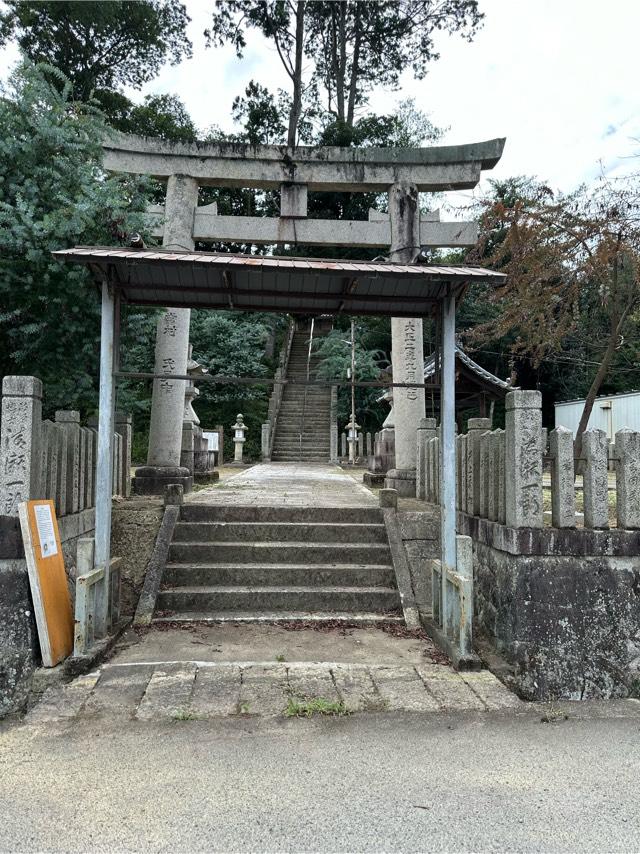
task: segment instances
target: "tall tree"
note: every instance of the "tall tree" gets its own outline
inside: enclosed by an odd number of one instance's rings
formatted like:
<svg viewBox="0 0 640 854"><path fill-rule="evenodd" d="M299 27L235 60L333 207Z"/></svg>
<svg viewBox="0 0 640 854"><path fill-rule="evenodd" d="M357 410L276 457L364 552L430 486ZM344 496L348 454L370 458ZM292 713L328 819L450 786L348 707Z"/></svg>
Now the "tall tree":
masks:
<svg viewBox="0 0 640 854"><path fill-rule="evenodd" d="M212 26L204 32L209 43L215 45L232 44L238 57L242 57L246 42L246 31L253 28L273 42L283 67L291 82L292 93L287 124L287 144L293 147L296 143L298 124L302 114L303 88L303 66L305 31L305 15L308 4L303 0L224 0L216 0Z"/></svg>
<svg viewBox="0 0 640 854"><path fill-rule="evenodd" d="M112 93L127 85L138 89L146 82L154 78L167 60L174 64L191 55L191 44L186 34L186 27L189 21L185 5L174 0L111 0L107 2L40 2L35 0L5 0L5 11L0 13L0 45L14 38L24 55L35 63L46 63L60 70L71 83L75 98L86 102L94 94L107 110L112 102ZM56 77L50 79L56 85Z"/></svg>
<svg viewBox="0 0 640 854"><path fill-rule="evenodd" d="M507 283L492 296L499 311L472 330L474 341L511 335L511 353L528 356L536 366L548 358L567 357L566 346L580 347L583 363L593 365L584 408L577 431L580 438L587 426L594 402L607 377L617 351L623 346L625 333L640 305L640 180L637 176L618 185L603 179L594 187L583 187L569 195L555 195L547 185L531 180L517 180L494 185L494 196L484 201L480 242L473 255L508 273Z"/></svg>
<svg viewBox="0 0 640 854"><path fill-rule="evenodd" d="M243 55L248 30L254 29L273 42L292 86L287 141L289 145L296 145L298 127L304 112L305 95L315 98L322 92L327 110L340 125L352 130L356 119L356 108L366 103L367 93L378 84L397 89L401 73L410 67L419 80L426 74L429 62L440 57L433 38L438 31L458 33L471 41L482 19L477 0L402 0L375 2L364 0L319 0L313 3L302 0L217 0L211 27L205 34L211 44L233 44L239 57Z"/></svg>
<svg viewBox="0 0 640 854"><path fill-rule="evenodd" d="M29 65L16 70L0 97L0 374L37 374L45 383L47 411L57 408L93 410L96 402L96 385L99 345L99 303L86 271L58 263L51 251L79 244L117 244L128 231L142 229L146 198L139 180L105 176L101 169L104 121L91 106L71 101L71 86L53 69L42 70ZM57 75L58 86L51 86L50 78Z"/></svg>
<svg viewBox="0 0 640 854"><path fill-rule="evenodd" d="M314 63L314 77L324 91L327 108L338 123L350 128L354 125L357 107L366 101L367 93L377 85L397 90L402 72L410 68L417 79L425 78L429 63L440 57L434 41L437 32L458 33L471 41L482 19L477 0L398 0L394 2L367 2L363 0L338 0L338 2L316 2L308 4L308 37L307 50Z"/></svg>

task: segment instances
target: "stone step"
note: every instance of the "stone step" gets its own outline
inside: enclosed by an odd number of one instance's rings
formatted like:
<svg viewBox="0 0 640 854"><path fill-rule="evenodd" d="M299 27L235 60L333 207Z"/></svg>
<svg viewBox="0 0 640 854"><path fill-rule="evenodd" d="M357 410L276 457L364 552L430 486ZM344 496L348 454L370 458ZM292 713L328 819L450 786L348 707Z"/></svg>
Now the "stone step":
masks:
<svg viewBox="0 0 640 854"><path fill-rule="evenodd" d="M330 463L329 452L324 455L319 455L316 453L304 454L292 451L272 451L271 458L274 462L284 462L316 463Z"/></svg>
<svg viewBox="0 0 640 854"><path fill-rule="evenodd" d="M296 413L294 418L283 415L278 419L278 426L276 426L276 433L298 434L302 431L303 435L311 433L323 434L324 433L329 434L330 429L329 418L323 419L319 419L311 422L305 417L303 422L301 413Z"/></svg>
<svg viewBox="0 0 640 854"><path fill-rule="evenodd" d="M329 418L310 423L306 417L303 422L302 415L298 413L294 418L280 417L276 429L276 434L291 435L299 435L301 431L303 436L311 434L325 435L329 436L330 429Z"/></svg>
<svg viewBox="0 0 640 854"><path fill-rule="evenodd" d="M181 522L177 523L174 530L173 542L255 542L286 541L336 543L340 542L375 543L388 543L385 524L338 523L261 522Z"/></svg>
<svg viewBox="0 0 640 854"><path fill-rule="evenodd" d="M330 444L324 440L300 442L299 440L289 440L276 438L273 445L273 451L307 454L324 457L328 455L330 451Z"/></svg>
<svg viewBox="0 0 640 854"><path fill-rule="evenodd" d="M233 506L211 505L196 503L186 503L181 506L180 520L187 522L203 521L248 522L276 522L321 523L325 522L373 524L384 522L382 512L378 507L329 507Z"/></svg>
<svg viewBox="0 0 640 854"><path fill-rule="evenodd" d="M226 586L262 586L267 585L325 587L395 587L395 578L392 566L382 565L365 565L339 564L328 567L322 564L211 564L167 563L163 577L163 585L171 587L219 585Z"/></svg>
<svg viewBox="0 0 640 854"><path fill-rule="evenodd" d="M369 624L382 623L404 623L404 618L399 610L383 614L367 612L336 612L278 611L235 611L173 612L153 615L153 623L216 623L220 622L255 623L338 623L347 626L354 624L365 626Z"/></svg>
<svg viewBox="0 0 640 854"><path fill-rule="evenodd" d="M362 612L387 613L400 610L400 599L397 589L376 587L246 586L195 586L163 589L159 593L156 607L159 612L172 611L182 612L233 611L281 611Z"/></svg>
<svg viewBox="0 0 640 854"><path fill-rule="evenodd" d="M313 429L312 435L309 435L308 426L305 421L304 430L301 430L302 425L287 425L277 429L277 438L285 438L291 440L298 440L302 434L302 441L316 441L326 433L327 444L329 440L329 428L327 425L323 431L319 427Z"/></svg>
<svg viewBox="0 0 640 854"><path fill-rule="evenodd" d="M241 542L228 542L214 543L203 541L185 543L171 542L169 553L169 562L219 564L240 563L297 564L306 563L347 564L386 564L391 562L388 544L354 543L312 543L289 541L285 542L277 541L263 543Z"/></svg>
<svg viewBox="0 0 640 854"><path fill-rule="evenodd" d="M330 428L330 418L329 413L318 412L316 407L313 412L304 414L300 411L293 410L293 408L282 411L279 414L276 428L276 432L282 429L292 431L304 431L329 432Z"/></svg>
<svg viewBox="0 0 640 854"><path fill-rule="evenodd" d="M307 452L296 449L288 449L274 448L271 453L271 457L273 461L288 462L312 462L325 463L329 462L329 458L330 454L328 450L310 451Z"/></svg>

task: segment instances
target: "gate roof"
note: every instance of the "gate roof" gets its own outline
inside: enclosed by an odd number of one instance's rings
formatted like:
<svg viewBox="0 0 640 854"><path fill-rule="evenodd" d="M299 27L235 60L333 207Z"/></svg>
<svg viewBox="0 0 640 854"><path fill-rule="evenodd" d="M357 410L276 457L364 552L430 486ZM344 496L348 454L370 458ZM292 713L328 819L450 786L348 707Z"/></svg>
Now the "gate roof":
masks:
<svg viewBox="0 0 640 854"><path fill-rule="evenodd" d="M419 264L409 265L381 262L241 255L224 253L178 252L168 250L96 247L77 247L52 253L60 260L87 266L98 283L107 280L120 291L123 300L132 304L302 314L339 314L405 316L428 315L447 293L461 295L470 283L503 284L506 275L477 267L427 265Z"/></svg>

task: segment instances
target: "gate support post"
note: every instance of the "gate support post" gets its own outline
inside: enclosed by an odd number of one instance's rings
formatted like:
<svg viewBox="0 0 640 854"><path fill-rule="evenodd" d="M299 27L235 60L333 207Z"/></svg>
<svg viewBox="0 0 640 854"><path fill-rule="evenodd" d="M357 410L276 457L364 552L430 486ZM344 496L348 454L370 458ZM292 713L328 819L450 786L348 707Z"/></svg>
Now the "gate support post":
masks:
<svg viewBox="0 0 640 854"><path fill-rule="evenodd" d="M440 437L441 459L441 489L440 493L441 539L441 611L443 632L447 635L450 629L450 615L447 600L447 572L456 572L456 459L455 436L455 297L450 293L444 297L442 304L442 358L441 381L441 432Z"/></svg>
<svg viewBox="0 0 640 854"><path fill-rule="evenodd" d="M107 281L102 282L99 405L97 463L96 472L95 529L95 551L94 560L96 568L104 566L105 574L96 591L95 616L95 629L97 635L106 635L109 625L110 557L114 423L115 419L114 338L116 301Z"/></svg>

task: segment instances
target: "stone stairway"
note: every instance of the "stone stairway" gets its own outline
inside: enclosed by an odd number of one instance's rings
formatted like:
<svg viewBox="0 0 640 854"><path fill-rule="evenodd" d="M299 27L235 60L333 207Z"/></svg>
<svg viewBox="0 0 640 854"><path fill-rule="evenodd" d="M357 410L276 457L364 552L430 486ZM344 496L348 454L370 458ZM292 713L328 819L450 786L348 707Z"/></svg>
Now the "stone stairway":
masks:
<svg viewBox="0 0 640 854"><path fill-rule="evenodd" d="M314 461L327 462L330 458L330 387L322 386L285 385L276 425L271 458L275 461ZM293 337L286 379L306 380L309 349L310 327L296 330ZM316 356L311 355L309 379L316 379L316 372L320 359ZM326 329L320 328L314 335L314 340L326 334Z"/></svg>
<svg viewBox="0 0 640 854"><path fill-rule="evenodd" d="M219 506L193 503L182 505L180 519L176 525L156 605L154 621L244 621L337 620L344 622L402 621L402 612L383 518L380 510L374 507L306 507Z"/></svg>

